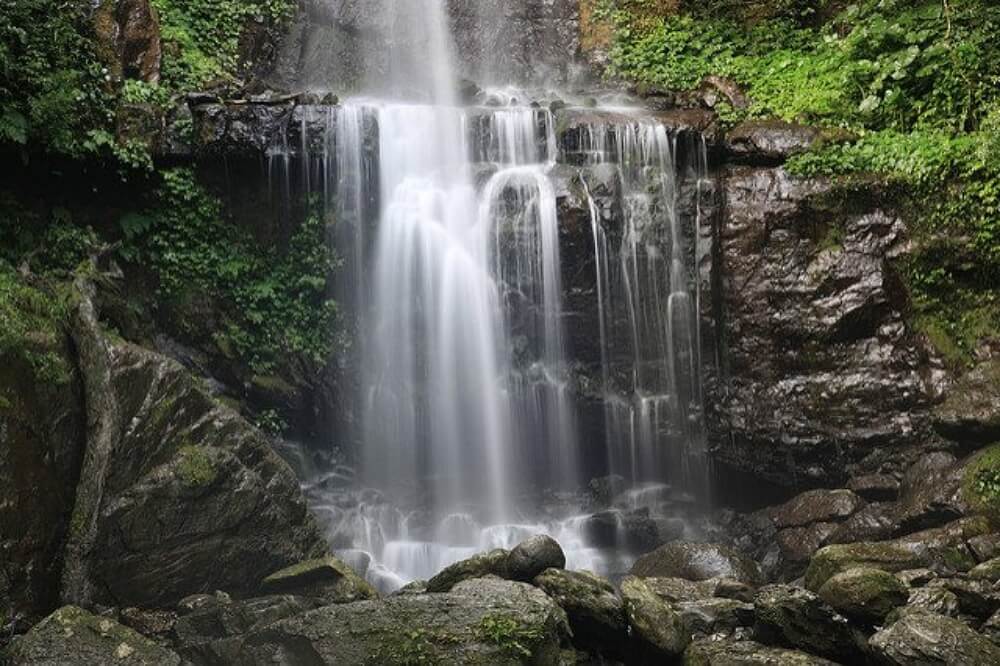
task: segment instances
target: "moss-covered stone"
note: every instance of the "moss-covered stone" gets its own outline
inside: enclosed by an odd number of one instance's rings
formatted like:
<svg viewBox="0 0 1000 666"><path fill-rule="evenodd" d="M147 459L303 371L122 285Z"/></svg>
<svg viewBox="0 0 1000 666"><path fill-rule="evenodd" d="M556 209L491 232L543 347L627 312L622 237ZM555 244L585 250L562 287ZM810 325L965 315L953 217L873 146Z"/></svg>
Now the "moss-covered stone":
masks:
<svg viewBox="0 0 1000 666"><path fill-rule="evenodd" d="M440 593L449 591L456 585L465 580L491 575L503 578L507 577L507 567L509 551L502 549L495 549L488 552L478 554L449 566L427 581L427 592L434 593Z"/></svg>
<svg viewBox="0 0 1000 666"><path fill-rule="evenodd" d="M690 641L690 637L680 615L670 605L663 601L643 579L631 576L624 579L620 588L626 613L637 650L641 654L646 654L650 658L667 659L677 657L682 654Z"/></svg>
<svg viewBox="0 0 1000 666"><path fill-rule="evenodd" d="M970 570L968 574L970 578L978 580L986 580L992 582L1000 581L1000 556L979 564Z"/></svg>
<svg viewBox="0 0 1000 666"><path fill-rule="evenodd" d="M903 614L899 619L872 636L868 642L874 656L882 663L896 664L1000 664L1000 649L988 639L974 631L961 621L926 611L915 611Z"/></svg>
<svg viewBox="0 0 1000 666"><path fill-rule="evenodd" d="M693 581L700 581L718 577L732 578L751 585L760 583L761 577L759 569L755 563L731 548L716 544L678 542L664 545L652 552L640 557L632 567L631 575L644 578L681 578Z"/></svg>
<svg viewBox="0 0 1000 666"><path fill-rule="evenodd" d="M855 663L863 659L860 637L842 616L816 595L804 589L789 585L769 585L760 589L755 599L756 617L754 628L754 639L769 644L787 645L815 654L850 663Z"/></svg>
<svg viewBox="0 0 1000 666"><path fill-rule="evenodd" d="M995 444L976 454L965 465L962 478L962 496L972 510L982 513L988 517L996 524L1000 524L1000 444Z"/></svg>
<svg viewBox="0 0 1000 666"><path fill-rule="evenodd" d="M566 612L573 632L574 644L582 648L607 654L622 654L627 636L627 628L623 602L609 582L592 573L584 571L568 571L551 567L534 579L533 583L556 601Z"/></svg>
<svg viewBox="0 0 1000 666"><path fill-rule="evenodd" d="M684 653L683 666L832 666L836 663L808 653L784 648L768 646L753 641L739 640L724 640L704 639L693 642Z"/></svg>
<svg viewBox="0 0 1000 666"><path fill-rule="evenodd" d="M834 544L820 549L812 559L805 574L805 585L809 590L818 591L832 577L841 572L859 567L874 568L890 572L923 568L927 560L921 553L919 548L911 544L903 544L895 542L860 542L851 544Z"/></svg>
<svg viewBox="0 0 1000 666"><path fill-rule="evenodd" d="M818 592L819 596L836 610L849 618L867 624L878 624L894 609L907 603L909 595L907 587L895 576L879 569L860 567L838 573L825 582Z"/></svg>
<svg viewBox="0 0 1000 666"><path fill-rule="evenodd" d="M7 654L11 666L89 666L99 664L130 666L177 666L182 662L178 655L157 645L147 638L109 618L97 616L74 606L66 606L54 612L11 645Z"/></svg>
<svg viewBox="0 0 1000 666"><path fill-rule="evenodd" d="M378 597L377 591L343 562L331 555L291 566L269 575L262 581L261 590L264 594L295 594L322 599L325 603L348 603L361 600L374 599Z"/></svg>
<svg viewBox="0 0 1000 666"><path fill-rule="evenodd" d="M218 473L215 463L209 450L191 445L186 445L179 450L176 469L179 477L184 484L190 487L195 488L208 486L216 480Z"/></svg>

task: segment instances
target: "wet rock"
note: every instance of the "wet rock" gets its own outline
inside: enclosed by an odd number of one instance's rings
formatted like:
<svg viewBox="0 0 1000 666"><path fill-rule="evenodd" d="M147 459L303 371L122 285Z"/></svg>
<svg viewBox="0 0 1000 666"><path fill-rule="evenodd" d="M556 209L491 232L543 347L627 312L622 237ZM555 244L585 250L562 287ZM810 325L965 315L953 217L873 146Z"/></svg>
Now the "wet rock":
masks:
<svg viewBox="0 0 1000 666"><path fill-rule="evenodd" d="M953 578L949 577L936 579L928 584L928 588L945 589L954 594L958 600L960 611L965 614L981 619L986 619L1000 608L1000 591L995 590L992 582L985 580L972 580L965 578Z"/></svg>
<svg viewBox="0 0 1000 666"><path fill-rule="evenodd" d="M945 402L934 410L934 428L948 439L967 445L980 445L987 444L1000 440L1000 360L995 359L982 363L959 380L948 392Z"/></svg>
<svg viewBox="0 0 1000 666"><path fill-rule="evenodd" d="M985 622L981 628L981 633L994 643L994 645L1000 646L1000 611L998 611Z"/></svg>
<svg viewBox="0 0 1000 666"><path fill-rule="evenodd" d="M385 599L322 607L254 630L242 636L214 642L204 649L207 663L270 664L278 662L346 666L361 666L419 661L430 663L455 663L479 665L530 663L549 666L559 663L560 643L569 632L565 612L541 590L526 584L490 578L458 583L449 593L395 596Z"/></svg>
<svg viewBox="0 0 1000 666"><path fill-rule="evenodd" d="M589 572L583 571L567 571L560 569L548 569L534 579L533 583L556 601L566 612L573 635L574 644L582 649L613 655L624 655L628 631L623 602L609 582Z"/></svg>
<svg viewBox="0 0 1000 666"><path fill-rule="evenodd" d="M908 588L895 576L882 570L867 568L857 568L844 571L833 576L823 584L818 593L821 598L837 611L849 618L868 625L880 624L891 611L907 603L909 596Z"/></svg>
<svg viewBox="0 0 1000 666"><path fill-rule="evenodd" d="M678 602L674 607L679 614L689 634L706 636L719 634L728 635L734 634L739 628L752 626L754 622L754 605L732 599L716 598Z"/></svg>
<svg viewBox="0 0 1000 666"><path fill-rule="evenodd" d="M756 162L780 162L796 154L807 151L820 137L820 132L817 128L776 120L751 120L740 124L726 134L724 146L729 155L738 159L744 159Z"/></svg>
<svg viewBox="0 0 1000 666"><path fill-rule="evenodd" d="M229 594L218 591L213 594L197 594L191 595L180 600L177 605L177 612L181 615L186 615L201 610L231 603L232 599Z"/></svg>
<svg viewBox="0 0 1000 666"><path fill-rule="evenodd" d="M836 663L801 651L769 646L749 640L719 640L712 638L697 640L690 645L684 655L684 666L832 666Z"/></svg>
<svg viewBox="0 0 1000 666"><path fill-rule="evenodd" d="M94 13L94 22L99 54L108 67L110 75L115 79L136 79L151 83L158 83L160 76L161 54L161 41L159 17L155 8L149 0L102 0Z"/></svg>
<svg viewBox="0 0 1000 666"><path fill-rule="evenodd" d="M900 219L877 208L877 195L866 212L855 212L868 203L863 194L850 214L823 203L830 184L824 180L791 178L784 170L735 166L722 171L726 208L718 227L718 250L725 259L719 291L727 325L727 379L707 386L707 402L717 407L708 415L715 463L791 489L812 486L838 487L854 475L894 472L938 440L930 425L930 410L936 395L929 368L926 342L906 325L903 290L890 259L908 251L906 227Z"/></svg>
<svg viewBox="0 0 1000 666"><path fill-rule="evenodd" d="M824 490L820 489L803 493L771 511L776 527L782 528L803 526L818 522L838 522L847 518L863 507L865 503L858 495L848 490Z"/></svg>
<svg viewBox="0 0 1000 666"><path fill-rule="evenodd" d="M631 569L631 575L642 578L682 578L694 581L701 581L718 577L732 578L751 585L758 584L761 578L759 570L755 563L728 547L716 544L679 542L665 545L639 558Z"/></svg>
<svg viewBox="0 0 1000 666"><path fill-rule="evenodd" d="M980 563L968 572L969 578L976 580L984 580L993 583L1000 581L1000 558L995 558L984 562Z"/></svg>
<svg viewBox="0 0 1000 666"><path fill-rule="evenodd" d="M917 611L905 614L892 624L873 635L869 641L870 650L882 663L906 666L921 664L990 664L1000 663L1000 648L958 620L925 611Z"/></svg>
<svg viewBox="0 0 1000 666"><path fill-rule="evenodd" d="M135 608L127 608L119 610L118 621L148 638L154 638L162 643L174 629L178 618L177 612L162 610L150 610Z"/></svg>
<svg viewBox="0 0 1000 666"><path fill-rule="evenodd" d="M948 453L936 452L923 457L908 469L903 479L897 517L900 532L904 534L910 532L940 526L962 516L967 508L961 494L961 466L957 464L955 457Z"/></svg>
<svg viewBox="0 0 1000 666"><path fill-rule="evenodd" d="M798 527L781 530L777 535L777 542L783 558L792 563L798 563L807 562L818 549L825 544L838 529L837 523L816 523L805 527ZM795 568L800 574L803 566Z"/></svg>
<svg viewBox="0 0 1000 666"><path fill-rule="evenodd" d="M664 542L676 538L683 533L684 525L668 520L658 521L650 517L647 511L630 511L610 510L591 515L587 518L582 527L584 538L589 546L600 548L624 548L637 552L648 552Z"/></svg>
<svg viewBox="0 0 1000 666"><path fill-rule="evenodd" d="M767 644L785 645L838 660L861 660L861 651L859 637L847 620L816 595L804 589L787 585L770 585L762 588L755 597L756 621L754 628L754 639Z"/></svg>
<svg viewBox="0 0 1000 666"><path fill-rule="evenodd" d="M506 566L507 578L523 582L529 582L546 570L551 568L560 569L565 568L566 558L559 544L552 538L546 535L536 535L519 544L511 550L508 556Z"/></svg>
<svg viewBox="0 0 1000 666"><path fill-rule="evenodd" d="M373 587L360 577L348 566L332 555L291 566L269 575L262 581L260 591L264 595L283 594L295 594L314 598L326 604L347 603L355 601L377 598L378 594Z"/></svg>
<svg viewBox="0 0 1000 666"><path fill-rule="evenodd" d="M869 502L884 502L896 500L899 494L900 482L896 477L885 474L869 474L854 477L848 481L847 488L851 490Z"/></svg>
<svg viewBox="0 0 1000 666"><path fill-rule="evenodd" d="M660 598L669 603L685 601L691 601L714 597L717 587L717 579L711 579L703 581L692 581L680 578L664 577L645 577L646 583Z"/></svg>
<svg viewBox="0 0 1000 666"><path fill-rule="evenodd" d="M897 516L898 506L894 503L873 503L865 507L837 526L835 530L828 538L828 543L852 543L862 541L880 541L889 539L896 534L898 525Z"/></svg>
<svg viewBox="0 0 1000 666"><path fill-rule="evenodd" d="M617 496L626 489L628 484L624 477L617 475L609 475L602 477L594 478L588 483L587 490L595 506L602 507L609 507L616 496Z"/></svg>
<svg viewBox="0 0 1000 666"><path fill-rule="evenodd" d="M449 566L427 581L426 591L430 593L441 593L450 591L457 584L466 580L492 575L502 578L506 578L509 551L502 549L495 549L488 552L478 554Z"/></svg>
<svg viewBox="0 0 1000 666"><path fill-rule="evenodd" d="M960 613L959 601L956 595L946 589L938 587L925 587L912 590L909 595L906 606L906 612L913 610L920 610L939 614L951 617L958 617Z"/></svg>
<svg viewBox="0 0 1000 666"><path fill-rule="evenodd" d="M102 664L120 664L124 666L179 666L181 659L177 654L161 647L133 630L105 617L96 616L75 606L66 606L56 611L11 644L6 656L10 666L88 666Z"/></svg>
<svg viewBox="0 0 1000 666"><path fill-rule="evenodd" d="M975 536L968 539L967 543L971 552L978 562L983 562L995 558L1000 557L1000 533L993 533Z"/></svg>
<svg viewBox="0 0 1000 666"><path fill-rule="evenodd" d="M648 658L672 658L682 654L691 640L679 614L669 605L661 599L643 579L629 576L622 581L621 591L626 614L636 645L637 651Z"/></svg>
<svg viewBox="0 0 1000 666"><path fill-rule="evenodd" d="M315 598L298 597L293 595L271 595L236 601L224 601L204 606L184 615L179 618L174 629L175 642L182 655L196 662L212 653L208 645L218 640L240 636L271 624L277 621L304 613L321 605Z"/></svg>
<svg viewBox="0 0 1000 666"><path fill-rule="evenodd" d="M922 568L927 561L918 548L909 545L892 542L881 542L875 543L861 542L850 544L837 544L824 547L813 557L805 574L805 584L808 589L818 591L830 578L839 573L850 569L862 567L879 569L890 572Z"/></svg>
<svg viewBox="0 0 1000 666"><path fill-rule="evenodd" d="M110 462L94 547L87 563L92 584L114 606L171 607L184 597L204 590L223 589L240 594L253 593L260 580L275 570L324 554L327 548L307 508L295 476L262 435L233 411L216 403L180 365L160 355L129 345L118 345L112 351L113 384L123 422L128 424Z"/></svg>
<svg viewBox="0 0 1000 666"><path fill-rule="evenodd" d="M923 569L909 569L900 571L895 574L903 583L909 587L921 587L938 577L934 570L922 568Z"/></svg>

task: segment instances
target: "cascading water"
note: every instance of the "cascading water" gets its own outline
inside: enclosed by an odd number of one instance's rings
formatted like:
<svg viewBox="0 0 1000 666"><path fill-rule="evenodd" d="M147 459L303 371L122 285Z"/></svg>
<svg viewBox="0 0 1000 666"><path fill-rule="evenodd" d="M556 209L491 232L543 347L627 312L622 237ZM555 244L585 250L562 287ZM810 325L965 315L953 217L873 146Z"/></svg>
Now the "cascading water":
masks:
<svg viewBox="0 0 1000 666"><path fill-rule="evenodd" d="M586 122L574 147L558 136L556 110L530 101L530 92L487 91L473 104L461 106L442 0L377 1L377 35L387 46L378 64L363 68L363 94L330 107L304 107L299 113L301 146L275 144L268 164L273 191L289 194L295 172L304 189L320 198L335 221L331 237L344 263L336 294L357 320L352 369L358 389L342 441L353 443L360 470L312 471L306 490L338 553L384 590L392 590L481 550L513 546L530 535L548 533L561 542L570 566L608 573L625 571L631 555L620 536L602 537L607 520L617 535L636 514L652 525L676 489L699 493L704 472L697 291L683 218L677 213L676 141L661 124L648 120ZM580 448L579 362L569 340L559 202L565 191L567 164L576 165L590 214L594 256L604 431L602 449L609 460L596 467L626 477L632 486L613 493L613 510L595 518L580 492L585 455ZM603 219L585 171L592 167L616 169L621 185L622 226L612 230ZM628 356L629 379L621 381L621 357ZM350 8L332 3L338 17Z"/></svg>

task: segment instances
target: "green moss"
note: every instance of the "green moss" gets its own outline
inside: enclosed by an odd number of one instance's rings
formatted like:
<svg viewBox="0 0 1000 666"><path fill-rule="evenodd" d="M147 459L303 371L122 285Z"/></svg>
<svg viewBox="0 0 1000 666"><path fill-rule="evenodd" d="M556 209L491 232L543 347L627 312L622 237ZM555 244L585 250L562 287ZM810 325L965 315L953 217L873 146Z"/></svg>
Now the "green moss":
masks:
<svg viewBox="0 0 1000 666"><path fill-rule="evenodd" d="M527 626L515 616L503 614L493 614L484 618L477 627L477 634L482 642L497 645L505 655L515 659L526 659L532 656L535 646L545 638L542 631L536 627Z"/></svg>
<svg viewBox="0 0 1000 666"><path fill-rule="evenodd" d="M217 479L219 472L212 457L205 448L192 445L184 445L179 452L179 462L177 468L177 473L182 482L189 487L195 488L204 487L212 484Z"/></svg>
<svg viewBox="0 0 1000 666"><path fill-rule="evenodd" d="M64 292L57 288L47 291L25 284L13 271L8 269L0 261L0 359L18 359L31 365L37 381L62 385L70 380L72 367L65 353L66 338L67 302Z"/></svg>
<svg viewBox="0 0 1000 666"><path fill-rule="evenodd" d="M981 452L968 464L965 470L962 482L962 492L964 500L971 506L973 510L985 514L993 523L1000 524L1000 444L995 444Z"/></svg>

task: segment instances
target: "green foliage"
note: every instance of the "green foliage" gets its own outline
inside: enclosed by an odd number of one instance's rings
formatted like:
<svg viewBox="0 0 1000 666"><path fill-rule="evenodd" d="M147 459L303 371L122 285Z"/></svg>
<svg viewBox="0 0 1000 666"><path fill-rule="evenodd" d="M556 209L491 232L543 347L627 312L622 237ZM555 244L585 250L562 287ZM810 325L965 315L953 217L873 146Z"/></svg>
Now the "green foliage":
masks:
<svg viewBox="0 0 1000 666"><path fill-rule="evenodd" d="M797 175L866 178L873 176L891 186L897 206L906 213L917 247L902 267L913 298L915 322L955 364L966 362L977 342L1000 323L1000 159L1000 39L1000 5L982 0L860 0L822 21L833 3L778 0L754 3L712 0L687 11L649 17L648 3L637 0L605 0L605 14L616 26L610 73L654 85L682 91L695 89L710 75L725 76L743 87L750 99L747 109L720 108L720 118L729 122L760 116L848 129L859 138L846 143L827 142L791 159L786 168ZM956 242L941 244L942 236Z"/></svg>
<svg viewBox="0 0 1000 666"><path fill-rule="evenodd" d="M66 299L58 293L54 294L25 284L11 268L0 261L0 364L16 358L31 365L38 381L59 384L69 381L71 368L63 352L67 311Z"/></svg>
<svg viewBox="0 0 1000 666"><path fill-rule="evenodd" d="M1000 444L995 444L982 452L973 460L965 470L962 487L963 496L972 508L986 514L990 518L995 521L1000 521Z"/></svg>
<svg viewBox="0 0 1000 666"><path fill-rule="evenodd" d="M503 652L516 659L525 659L530 658L533 652L531 648L543 638L543 632L536 627L527 626L517 618L509 615L495 614L484 618L479 625L478 630L481 640L499 646Z"/></svg>
<svg viewBox="0 0 1000 666"><path fill-rule="evenodd" d="M240 67L238 59L240 39L249 22L280 24L290 17L295 5L294 0L151 0L160 15L163 40L168 46L164 52L162 67L164 84L176 90L194 90L214 81L231 79Z"/></svg>
<svg viewBox="0 0 1000 666"><path fill-rule="evenodd" d="M191 488L200 488L212 484L218 476L218 472L210 454L204 448L189 444L182 447L179 452L179 461L177 469L178 476L185 485Z"/></svg>
<svg viewBox="0 0 1000 666"><path fill-rule="evenodd" d="M263 247L226 220L220 203L199 185L190 169L178 168L162 172L163 183L157 195L157 207L124 216L120 223L126 239L121 252L124 259L148 265L159 279L159 295L169 303L181 304L194 298L207 298L219 305L224 317L223 326L215 332L217 346L246 361L255 372L265 374L274 369L278 361L291 352L319 365L325 362L333 348L336 304L325 296L328 277L336 262L326 243L324 221L316 214L305 220L284 251Z"/></svg>

